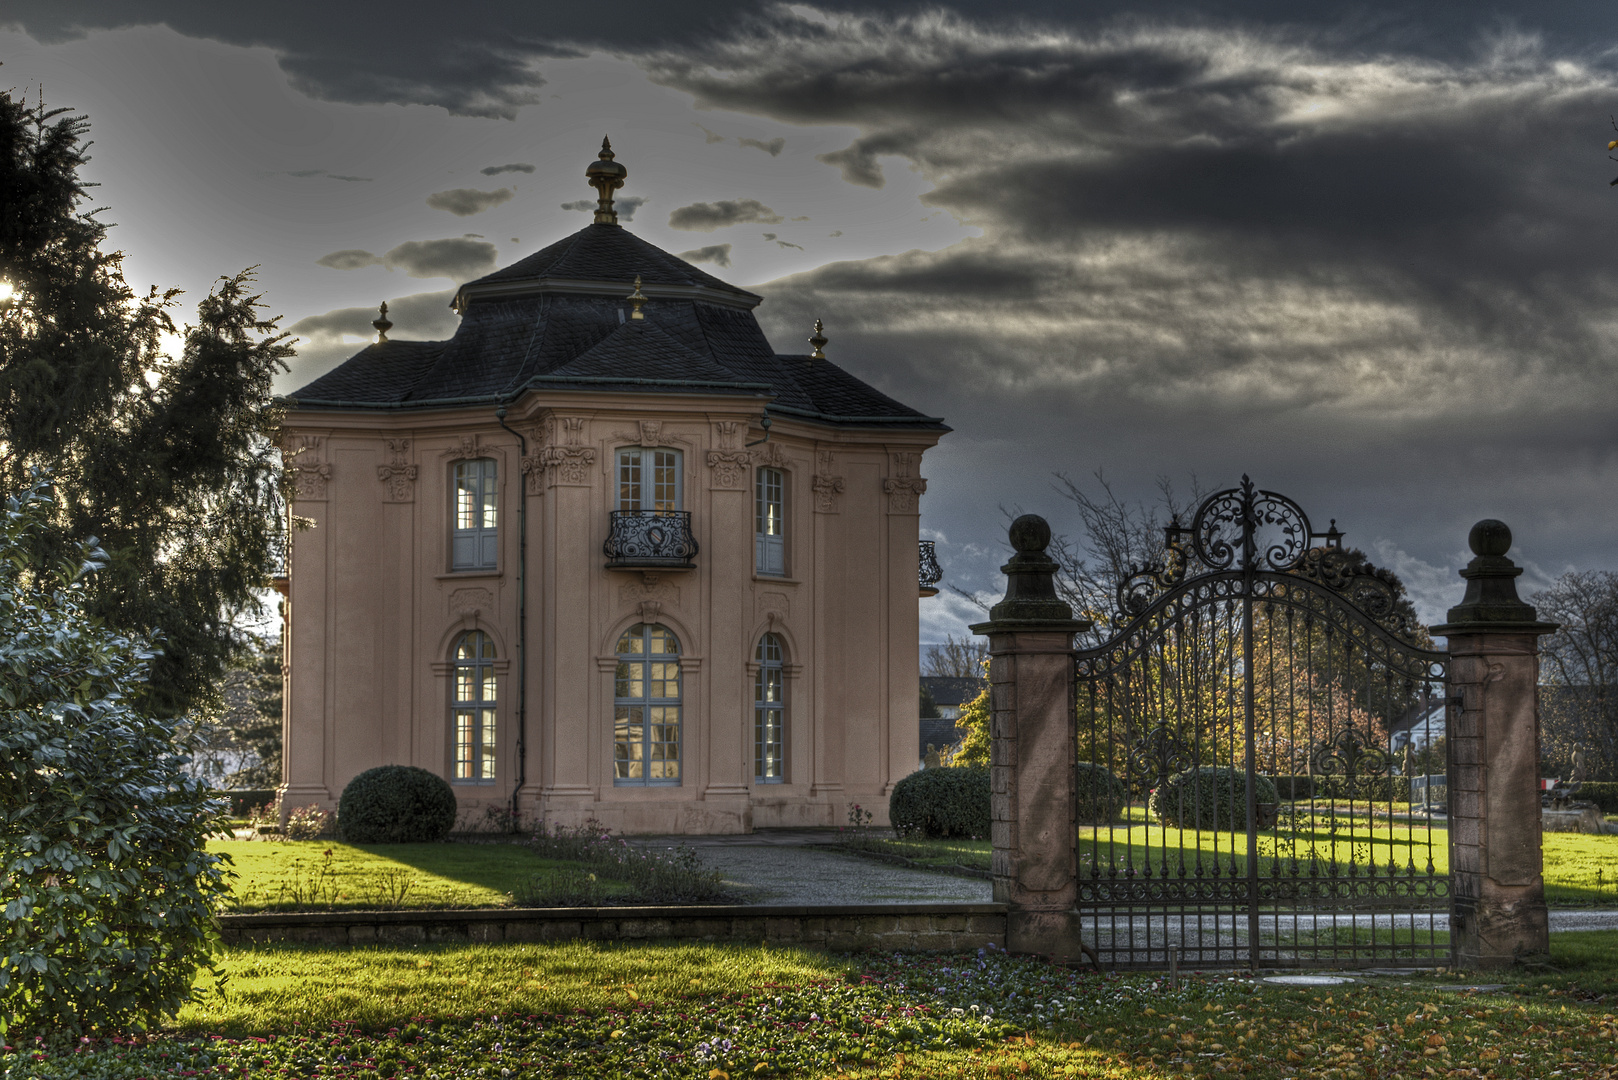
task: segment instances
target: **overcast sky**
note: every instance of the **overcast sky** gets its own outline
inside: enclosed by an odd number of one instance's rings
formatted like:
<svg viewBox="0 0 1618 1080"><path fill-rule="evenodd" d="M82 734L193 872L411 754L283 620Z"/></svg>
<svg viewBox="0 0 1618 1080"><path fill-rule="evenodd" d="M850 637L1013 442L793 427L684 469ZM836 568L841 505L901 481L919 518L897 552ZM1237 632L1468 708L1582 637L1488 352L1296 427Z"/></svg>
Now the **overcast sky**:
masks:
<svg viewBox="0 0 1618 1080"><path fill-rule="evenodd" d="M605 132L629 171L620 217L641 236L767 298L756 313L779 350L795 353L821 317L835 362L956 429L926 459L922 525L956 586L995 592L1005 551L1003 509L1044 513L1061 532L1078 524L1050 480L1103 472L1126 496L1150 499L1157 476L1219 489L1250 473L1402 575L1429 620L1459 599L1467 529L1482 516L1509 522L1528 592L1569 568L1618 569L1618 243L1618 166L1604 152L1618 104L1618 7L1609 2L1328 4L967 2L950 6L500 2L356 4L9 0L0 16L0 83L89 114L95 146L90 171L133 286L182 286L193 303L216 277L256 264L267 304L302 341L284 390L306 383L364 344L377 302L388 300L396 338L446 338L457 321L446 305L457 283L511 262L586 224L594 196L582 177ZM948 593L922 604L924 641L960 632L976 611Z"/></svg>

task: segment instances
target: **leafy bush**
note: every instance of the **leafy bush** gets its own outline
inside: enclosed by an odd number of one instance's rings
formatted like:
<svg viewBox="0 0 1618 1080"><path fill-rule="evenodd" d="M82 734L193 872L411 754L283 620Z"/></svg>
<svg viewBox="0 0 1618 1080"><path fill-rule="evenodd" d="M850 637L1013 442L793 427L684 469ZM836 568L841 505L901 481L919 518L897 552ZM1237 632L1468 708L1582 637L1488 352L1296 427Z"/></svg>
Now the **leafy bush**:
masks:
<svg viewBox="0 0 1618 1080"><path fill-rule="evenodd" d="M523 906L593 906L610 899L626 903L697 903L730 899L719 871L705 867L693 848L682 844L659 851L632 845L621 837L615 837L594 819L576 828L537 829L528 846L545 858L583 863L583 868L537 874L514 893L516 901ZM611 896L597 877L626 882L628 891Z"/></svg>
<svg viewBox="0 0 1618 1080"><path fill-rule="evenodd" d="M276 790L271 789L223 789L215 793L227 799L230 814L235 817L248 817L265 804L274 804L277 800Z"/></svg>
<svg viewBox="0 0 1618 1080"><path fill-rule="evenodd" d="M339 799L338 820L344 839L356 843L389 843L434 842L444 838L456 822L457 804L454 791L445 779L427 770L413 766L385 765L366 770L349 782Z"/></svg>
<svg viewBox="0 0 1618 1080"><path fill-rule="evenodd" d="M1304 774L1289 775L1281 774L1267 777L1276 786L1280 801L1295 801L1308 800L1314 796L1315 778Z"/></svg>
<svg viewBox="0 0 1618 1080"><path fill-rule="evenodd" d="M923 770L910 774L896 784L889 800L889 816L897 834L901 837L916 834L931 838L987 838L991 831L990 771L988 767L975 765Z"/></svg>
<svg viewBox="0 0 1618 1080"><path fill-rule="evenodd" d="M1317 775L1314 779L1314 797L1338 800L1351 800L1377 802L1408 802L1410 795L1409 778L1400 776L1360 777L1351 778L1334 775Z"/></svg>
<svg viewBox="0 0 1618 1080"><path fill-rule="evenodd" d="M1163 824L1182 828L1227 829L1246 827L1246 771L1225 767L1204 766L1183 771L1170 776L1152 793L1148 803L1149 812ZM1256 776L1256 802L1279 803L1276 786L1268 777Z"/></svg>
<svg viewBox="0 0 1618 1080"><path fill-rule="evenodd" d="M1578 799L1593 802L1604 813L1618 813L1618 783L1586 781L1575 797Z"/></svg>
<svg viewBox="0 0 1618 1080"><path fill-rule="evenodd" d="M1106 767L1080 760L1076 767L1075 785L1076 789L1077 819L1081 824L1104 824L1115 819L1129 800L1126 786Z"/></svg>
<svg viewBox="0 0 1618 1080"><path fill-rule="evenodd" d="M144 642L111 632L89 615L87 577L109 561L93 540L49 555L53 512L46 484L36 476L33 488L8 502L0 528L0 904L0 1027L13 1045L26 1035L64 1036L149 1026L191 1000L198 968L217 974L208 956L219 940L213 913L228 895L224 857L207 853L206 839L226 827L225 806L202 781L188 776L169 727L130 703L145 690L155 652Z"/></svg>
<svg viewBox="0 0 1618 1080"><path fill-rule="evenodd" d="M291 811L283 830L286 839L296 841L305 841L318 839L328 831L331 825L331 815L316 805L311 804Z"/></svg>

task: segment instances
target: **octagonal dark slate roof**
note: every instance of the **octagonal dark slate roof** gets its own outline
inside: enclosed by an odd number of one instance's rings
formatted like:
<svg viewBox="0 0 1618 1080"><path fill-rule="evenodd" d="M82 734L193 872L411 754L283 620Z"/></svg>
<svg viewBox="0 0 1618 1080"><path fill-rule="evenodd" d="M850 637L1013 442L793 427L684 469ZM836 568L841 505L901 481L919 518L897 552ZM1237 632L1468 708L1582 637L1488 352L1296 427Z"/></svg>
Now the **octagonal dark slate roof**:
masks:
<svg viewBox="0 0 1618 1080"><path fill-rule="evenodd" d="M736 395L763 398L771 411L829 424L948 430L941 421L904 405L825 360L773 352L751 310L760 298L718 279L613 225L592 225L510 266L462 287L457 297L463 320L451 340L436 342L391 341L370 345L332 371L290 395L288 404L300 409L403 409L485 405L531 392L591 391ZM643 305L644 319L634 320L626 296L637 273L651 296Z"/></svg>

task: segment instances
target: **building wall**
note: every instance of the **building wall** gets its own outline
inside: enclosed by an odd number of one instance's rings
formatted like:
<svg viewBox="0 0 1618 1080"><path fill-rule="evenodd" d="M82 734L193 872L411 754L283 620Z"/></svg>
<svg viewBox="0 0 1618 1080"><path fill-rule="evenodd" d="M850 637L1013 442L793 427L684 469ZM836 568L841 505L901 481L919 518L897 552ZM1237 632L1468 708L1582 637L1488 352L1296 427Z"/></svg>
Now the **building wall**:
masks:
<svg viewBox="0 0 1618 1080"><path fill-rule="evenodd" d="M914 767L918 617L916 576L921 453L936 442L936 432L852 432L775 417L769 442L753 447L761 403L743 398L580 396L519 404L506 422L528 439L527 454L486 408L400 415L294 412L283 426L296 492L293 513L311 524L294 535L289 568L289 631L284 806L333 805L350 778L375 764L408 763L450 776L451 651L462 632L488 632L497 648L499 756L495 783L455 786L465 815L509 806L517 784L518 507L525 500L527 516L527 778L516 793L522 814L567 826L594 819L629 832L742 832L755 827L841 824L855 802L886 818L886 795ZM625 629L641 621L667 625L682 644L682 781L678 787L622 787L613 784L612 732L615 643ZM602 548L617 501L616 451L623 446L670 447L682 451L684 500L700 550L690 572L607 570ZM498 565L491 571L454 572L449 569L453 462L477 456L497 461L499 500ZM753 651L766 631L780 636L786 651L787 778L783 784L755 784L753 772ZM787 472L786 575L754 573L753 471L764 463Z"/></svg>

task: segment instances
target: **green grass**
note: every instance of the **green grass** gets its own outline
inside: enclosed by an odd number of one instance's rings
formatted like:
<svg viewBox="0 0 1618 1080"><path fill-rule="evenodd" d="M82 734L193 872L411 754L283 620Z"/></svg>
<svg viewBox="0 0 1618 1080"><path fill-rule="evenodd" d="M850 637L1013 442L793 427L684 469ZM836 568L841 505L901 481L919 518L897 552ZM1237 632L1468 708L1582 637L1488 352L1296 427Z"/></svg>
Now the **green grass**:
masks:
<svg viewBox="0 0 1618 1080"><path fill-rule="evenodd" d="M6 1076L115 1080L193 1075L259 1080L309 1076L355 1080L667 1076L673 1080L740 1080L745 1077L958 1078L965 1080L1167 1080L1184 1076L1281 1080L1385 1080L1432 1076L1600 1080L1618 1077L1618 1025L1610 1000L1618 991L1618 931L1555 935L1550 965L1496 972L1366 978L1336 987L1282 988L1234 976L1189 974L1172 987L1161 974L1108 978L999 954L947 956L888 954L842 959L793 950L726 946L592 943L335 949L267 945L228 949L220 959L230 978L223 993L199 979L203 1000L185 1010L164 1035L135 1043L93 1046L57 1057L0 1059ZM1468 992L1478 982L1505 983L1500 991Z"/></svg>
<svg viewBox="0 0 1618 1080"><path fill-rule="evenodd" d="M1583 907L1618 906L1618 836L1547 832L1542 839L1547 902L1554 905ZM1127 835L1122 822L1113 830L1081 828L1081 854L1120 858L1130 853L1139 867L1149 858L1154 866L1161 866L1167 850L1172 869L1178 869L1184 851L1190 854L1187 864L1194 870L1196 851L1203 852L1206 866L1217 850L1222 866L1231 865L1232 845L1236 845L1235 865L1245 873L1245 835L1223 832L1166 829L1144 822L1140 808L1135 808ZM902 856L920 865L942 870L960 866L989 869L992 846L987 840L865 839L852 845ZM1374 851L1379 864L1385 864L1390 851L1402 860L1414 857L1419 869L1425 871L1426 844L1413 842L1409 826L1383 821L1376 823ZM1332 850L1331 817L1315 814L1311 823L1315 827L1281 834L1283 840L1295 835L1299 857L1306 860L1310 850L1328 859ZM1433 829L1431 853L1436 873L1448 872L1447 831ZM1271 867L1275 837L1269 832L1261 836L1261 871ZM1371 849L1363 840L1351 845L1338 843L1339 860L1355 849L1364 858ZM1362 818L1352 822L1357 832L1365 829ZM1094 850L1085 840L1097 840ZM1419 840L1423 829L1414 831Z"/></svg>
<svg viewBox="0 0 1618 1080"><path fill-rule="evenodd" d="M233 883L233 911L248 911L506 906L511 904L514 891L535 874L574 865L540 857L517 843L459 843L358 845L319 841L213 841L209 843L209 850L230 854L237 877ZM608 882L608 893L621 893L625 886Z"/></svg>

